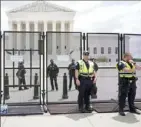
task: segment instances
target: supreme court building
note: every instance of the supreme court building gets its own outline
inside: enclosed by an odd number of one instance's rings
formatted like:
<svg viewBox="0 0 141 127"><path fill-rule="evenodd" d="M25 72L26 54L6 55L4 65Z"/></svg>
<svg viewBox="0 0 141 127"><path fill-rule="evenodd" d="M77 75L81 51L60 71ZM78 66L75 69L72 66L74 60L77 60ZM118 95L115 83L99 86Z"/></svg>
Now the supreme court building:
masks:
<svg viewBox="0 0 141 127"><path fill-rule="evenodd" d="M43 32L51 31L72 32L75 30L73 29L74 23L74 18L76 13L74 10L67 8L59 6L43 1L37 1L30 4L25 5L8 11L7 13L9 26L9 30L12 31L45 31ZM70 52L74 51L71 54L71 58L72 58L76 60L76 61L80 59L80 43L81 37L80 33L61 33L57 32L59 33L48 33L47 40L47 49L48 57L49 59L53 58L57 63L57 56L66 55L70 56ZM108 61L108 62L113 63L114 66L117 61L118 61L118 36L108 35L96 35L90 34L88 38L90 55L93 57L97 58L102 56L107 57ZM7 43L6 48L25 49L38 49L38 42L39 38L37 34L33 33L28 34L24 33L20 34L21 33L14 33L7 35ZM32 58L36 60L36 53L33 52L33 56ZM27 61L28 55L25 54L24 57L25 61ZM128 51L129 47L128 43L127 45L126 43L126 51ZM63 66L64 62L59 66ZM127 42L129 38L127 38L126 41ZM21 52L22 55L25 52ZM9 59L7 55L7 60ZM71 59L68 61L70 62ZM8 60L7 63L9 63ZM88 32L90 31L85 31Z"/></svg>

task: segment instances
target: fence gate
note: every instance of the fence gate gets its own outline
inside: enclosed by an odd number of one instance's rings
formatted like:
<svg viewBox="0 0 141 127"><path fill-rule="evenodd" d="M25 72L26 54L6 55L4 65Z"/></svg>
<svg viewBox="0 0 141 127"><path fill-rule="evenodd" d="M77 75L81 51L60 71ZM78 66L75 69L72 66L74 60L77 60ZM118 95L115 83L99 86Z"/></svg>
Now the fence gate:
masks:
<svg viewBox="0 0 141 127"><path fill-rule="evenodd" d="M86 41L87 43L86 48L90 53L90 57L94 59L94 61L98 64L99 68L98 73L97 71L98 78L96 83L97 89L97 98L95 98L91 100L95 111L100 112L113 112L117 111L118 107L117 109L118 90L118 73L116 69L116 63L121 59L120 54L121 56L121 38L120 40L121 35L118 33L87 33L86 37Z"/></svg>
<svg viewBox="0 0 141 127"><path fill-rule="evenodd" d="M70 84L68 67L72 60L73 59L74 59L76 63L82 56L82 51L84 46L82 42L82 33L80 32L54 32L50 31L46 32L46 39L47 43L46 48L46 66L47 68L50 64L50 60L53 59L55 63L59 68L59 72L57 78L57 87L55 87L55 82L53 82L54 88L51 86L50 76L46 76L47 92L46 102L47 102L48 109L51 114L66 113L71 113L76 112L77 104L77 98L78 92L75 88L74 82L72 79L72 85L70 89L69 90Z"/></svg>
<svg viewBox="0 0 141 127"><path fill-rule="evenodd" d="M132 54L133 58L136 63L136 64L141 65L141 45L140 47L141 43L141 34L123 34L122 37L123 35L122 39L123 37L122 42L122 57L125 52L130 52ZM141 102L141 72L139 69L138 71L137 69L136 74L138 78L138 79L136 83L137 87L136 96L136 100L137 102ZM141 110L141 103L136 106L139 107Z"/></svg>
<svg viewBox="0 0 141 127"><path fill-rule="evenodd" d="M9 105L8 106L8 114L6 115L12 115L33 114L43 114L42 110L41 105L44 104L44 97L40 96L42 95L42 91L45 92L44 85L44 77L43 73L44 67L43 65L44 61L44 52L41 51L42 47L44 47L44 38L43 33L39 32L35 32L15 31L4 31L3 36L3 78L4 76L3 83L3 104Z"/></svg>

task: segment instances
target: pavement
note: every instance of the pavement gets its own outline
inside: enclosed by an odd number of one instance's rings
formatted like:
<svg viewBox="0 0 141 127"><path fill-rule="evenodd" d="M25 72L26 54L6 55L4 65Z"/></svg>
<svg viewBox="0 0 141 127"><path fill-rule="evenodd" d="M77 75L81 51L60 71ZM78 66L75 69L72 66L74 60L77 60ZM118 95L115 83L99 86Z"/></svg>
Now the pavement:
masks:
<svg viewBox="0 0 141 127"><path fill-rule="evenodd" d="M86 114L76 114L58 115L53 115L47 114L49 113L39 116L34 116L8 117L1 117L1 127L32 127L30 126L36 127L40 127L38 126L45 127L84 127L123 127L140 127L141 125L141 115L135 115L130 113L126 113L126 116L119 116L118 113L112 113L100 114L93 112L94 113Z"/></svg>
<svg viewBox="0 0 141 127"><path fill-rule="evenodd" d="M129 113L125 113L128 114L124 117L118 115L118 113L100 113L92 112L94 113L86 114L76 114L56 115L51 115L48 113L43 115L33 116L28 116L8 117L1 117L1 127L30 127L32 126L37 127L41 126L42 127L59 127L57 126L64 127L80 127L78 126L85 127L104 127L102 126L111 127L127 127L125 126L132 127L140 127L141 125L141 115L136 115ZM117 97L117 71L114 69L104 69L100 69L98 75L99 77L97 81L98 91L98 99L96 100L108 100L112 98L116 99ZM78 94L77 90L74 90L74 84L72 84L72 91L68 91L69 98L65 100L62 100L63 80L63 74L64 72L68 73L66 69L62 70L60 70L60 73L58 77L59 91L55 91L51 92L50 89L50 82L48 79L48 101L58 102L63 101L76 101L77 99L77 94ZM33 98L34 88L30 88L29 90L19 91L18 88L10 88L10 99L5 101L7 102L5 103L16 102L39 102L39 100L34 100ZM139 77L139 79L137 83L137 94L136 98L141 98L141 84L140 86L141 78L141 72L136 72ZM12 86L13 78L12 71L8 70L5 71L9 73L10 78L10 82ZM26 81L27 79L27 84L31 83L30 82L30 74L27 69ZM33 77L36 72L38 73L38 70L34 70L32 71ZM34 84L34 76L32 79L32 84ZM17 79L15 76L15 81L17 85ZM42 84L41 86L41 90L43 88Z"/></svg>
<svg viewBox="0 0 141 127"><path fill-rule="evenodd" d="M98 98L94 100L106 100L117 99L118 89L118 79L117 70L115 69L99 69L98 76L97 84L98 90ZM68 70L66 69L60 69L60 72L58 78L58 84L59 90L57 91L51 91L51 87L49 77L47 82L48 88L48 92L47 96L48 102L58 102L63 101L61 102L68 101L76 101L77 99L78 91L76 90L75 89L73 82L72 83L72 90L70 91L68 91L68 99L62 99L63 91L63 75L64 73L68 73ZM37 100L35 100L33 99L34 93L34 89L33 87L28 89L29 90L19 91L17 87L13 88L9 88L10 99L6 100L6 103L17 103L28 102L39 102L38 98ZM137 90L136 99L141 99L141 78L141 71L140 73L138 70L137 75L139 78L139 80L137 82ZM10 85L13 85L13 74L12 70L6 70L6 71L9 75L9 80ZM32 85L34 85L34 77L35 73L39 73L39 70L32 69ZM26 79L27 84L30 84L30 72L31 71L27 70ZM15 77L15 84L18 84L18 80L16 76ZM69 85L69 79L68 77L67 88ZM41 89L43 89L43 85L41 83ZM107 72L108 70L108 74ZM16 71L15 72L16 74Z"/></svg>

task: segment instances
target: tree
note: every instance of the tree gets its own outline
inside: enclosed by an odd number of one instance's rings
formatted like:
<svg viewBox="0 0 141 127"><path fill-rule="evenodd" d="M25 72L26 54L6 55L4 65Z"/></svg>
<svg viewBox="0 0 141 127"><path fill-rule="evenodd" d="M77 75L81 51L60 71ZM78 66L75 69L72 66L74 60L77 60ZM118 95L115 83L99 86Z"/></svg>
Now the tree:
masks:
<svg viewBox="0 0 141 127"><path fill-rule="evenodd" d="M108 62L108 58L104 56L103 57L99 57L95 60L98 62Z"/></svg>
<svg viewBox="0 0 141 127"><path fill-rule="evenodd" d="M141 62L141 58L133 58L133 61L137 62Z"/></svg>

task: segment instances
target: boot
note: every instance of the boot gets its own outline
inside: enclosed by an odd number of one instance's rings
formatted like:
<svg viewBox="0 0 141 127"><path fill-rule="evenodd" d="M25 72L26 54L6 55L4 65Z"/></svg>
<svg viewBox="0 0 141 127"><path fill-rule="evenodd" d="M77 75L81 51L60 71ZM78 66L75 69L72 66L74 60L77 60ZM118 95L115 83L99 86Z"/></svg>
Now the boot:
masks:
<svg viewBox="0 0 141 127"><path fill-rule="evenodd" d="M87 111L90 113L94 110L91 106L86 106L85 109Z"/></svg>
<svg viewBox="0 0 141 127"><path fill-rule="evenodd" d="M28 87L24 86L24 88L25 90L30 89Z"/></svg>
<svg viewBox="0 0 141 127"><path fill-rule="evenodd" d="M124 116L125 116L125 114L123 110L124 109L119 109L119 115Z"/></svg>
<svg viewBox="0 0 141 127"><path fill-rule="evenodd" d="M19 87L20 92L22 90L24 89L21 87Z"/></svg>
<svg viewBox="0 0 141 127"><path fill-rule="evenodd" d="M135 114L140 115L141 113L135 109L130 109L130 113L134 113Z"/></svg>

